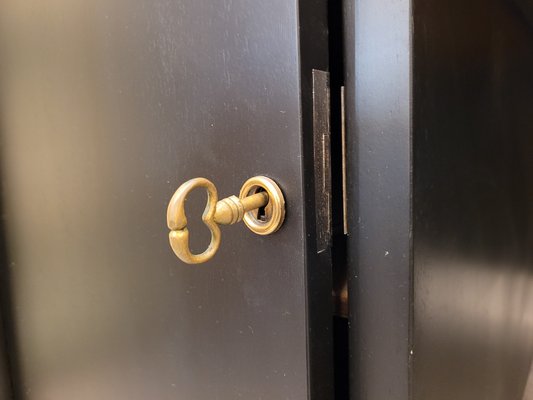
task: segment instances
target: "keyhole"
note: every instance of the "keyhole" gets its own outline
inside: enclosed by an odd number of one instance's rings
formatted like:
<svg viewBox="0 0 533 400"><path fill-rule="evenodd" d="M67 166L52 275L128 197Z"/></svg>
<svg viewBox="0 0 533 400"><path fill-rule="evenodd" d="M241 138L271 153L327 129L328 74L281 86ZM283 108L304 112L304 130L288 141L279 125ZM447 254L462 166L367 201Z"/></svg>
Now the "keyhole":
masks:
<svg viewBox="0 0 533 400"><path fill-rule="evenodd" d="M262 207L260 207L257 211L257 219L263 222L267 221L266 220L266 211L264 206Z"/></svg>
<svg viewBox="0 0 533 400"><path fill-rule="evenodd" d="M258 221L265 222L267 221L267 217L266 204L265 206L258 208L256 214L256 218ZM259 187L253 192L258 193L267 191L264 189L265 188Z"/></svg>
<svg viewBox="0 0 533 400"><path fill-rule="evenodd" d="M241 198L264 192L268 195L268 203L264 206L245 213L244 217L244 221L246 225L251 231L260 235L267 235L277 231L283 222L285 215L285 203L282 192L275 182L269 178L262 176L257 176L246 181L242 187L239 196Z"/></svg>

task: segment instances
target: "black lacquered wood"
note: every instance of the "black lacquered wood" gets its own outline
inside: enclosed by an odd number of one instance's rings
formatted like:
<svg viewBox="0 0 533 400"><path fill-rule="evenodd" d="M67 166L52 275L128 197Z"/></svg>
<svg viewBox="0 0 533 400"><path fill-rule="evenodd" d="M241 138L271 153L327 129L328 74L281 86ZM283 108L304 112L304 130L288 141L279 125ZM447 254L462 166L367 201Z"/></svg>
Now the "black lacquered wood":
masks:
<svg viewBox="0 0 533 400"><path fill-rule="evenodd" d="M414 342L413 398L417 400L528 400L533 394L533 376L531 370L533 350L533 155L533 31L527 1L415 1L414 14L413 131L414 305Z"/></svg>
<svg viewBox="0 0 533 400"><path fill-rule="evenodd" d="M313 181L304 171L312 171L311 70L327 68L325 2L271 1L89 1L24 2L7 0L0 5L2 160L8 262L13 265L10 271L21 390L26 399L229 399L331 399L331 273L315 255ZM194 267L181 263L169 249L165 216L167 203L176 188L191 177L206 177L215 183L222 197L236 192L248 177L267 174L281 186L287 202L287 218L281 230L268 238L254 235L243 226L224 228L222 246L211 263ZM206 201L200 194L190 196L191 232L204 232L199 215ZM207 238L201 234L191 237L193 251L205 248Z"/></svg>
<svg viewBox="0 0 533 400"><path fill-rule="evenodd" d="M353 399L475 400L523 400L533 396L532 354L533 272L533 148L531 111L533 107L533 44L531 7L527 1L429 1L398 2L357 0L346 2L346 70L349 158L350 234L348 241L348 260L350 264L350 309L351 395Z"/></svg>
<svg viewBox="0 0 533 400"><path fill-rule="evenodd" d="M409 1L369 0L347 0L345 4L345 64L348 199L348 225L347 252L350 319L349 340L350 362L350 398L360 400L407 400L409 396L409 345L411 294L411 207L411 147L410 70L411 66L410 33L411 10Z"/></svg>

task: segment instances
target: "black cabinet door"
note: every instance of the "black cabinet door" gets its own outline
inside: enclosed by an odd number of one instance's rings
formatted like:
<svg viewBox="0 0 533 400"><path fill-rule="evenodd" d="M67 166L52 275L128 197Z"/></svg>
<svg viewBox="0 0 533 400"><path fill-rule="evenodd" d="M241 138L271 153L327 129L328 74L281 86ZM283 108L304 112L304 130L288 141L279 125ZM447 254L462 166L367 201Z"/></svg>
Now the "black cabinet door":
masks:
<svg viewBox="0 0 533 400"><path fill-rule="evenodd" d="M344 1L346 67L346 115L348 198L348 224L347 252L350 301L350 398L354 400L524 400L533 398L533 278L533 74L533 10L530 2L501 0L399 0L348 0Z"/></svg>
<svg viewBox="0 0 533 400"><path fill-rule="evenodd" d="M316 255L313 188L312 161L311 69L324 69L327 61L325 7L321 1L167 0L26 1L4 0L0 7L0 104L4 232L10 301L10 363L17 397L28 399L82 400L153 399L328 399L331 392L329 327L331 315L329 270ZM203 176L215 182L221 196L235 194L246 179L262 173L278 181L287 200L287 221L277 234L261 238L241 226L223 228L222 246L212 262L192 267L179 261L169 249L166 222L166 204L177 187L189 178ZM190 202L192 246L197 251L206 245L206 231L199 219L205 194L200 193Z"/></svg>

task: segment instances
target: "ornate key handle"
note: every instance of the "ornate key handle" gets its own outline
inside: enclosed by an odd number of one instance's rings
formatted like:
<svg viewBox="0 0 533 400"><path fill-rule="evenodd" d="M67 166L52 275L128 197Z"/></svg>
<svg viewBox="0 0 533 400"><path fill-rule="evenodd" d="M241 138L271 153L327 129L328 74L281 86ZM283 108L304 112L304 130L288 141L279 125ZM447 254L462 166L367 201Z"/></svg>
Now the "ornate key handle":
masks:
<svg viewBox="0 0 533 400"><path fill-rule="evenodd" d="M250 179L242 186L239 197L233 196L218 201L218 194L216 188L212 182L204 178L194 178L181 185L171 198L167 211L167 224L170 230L169 236L170 244L175 254L183 261L190 264L204 263L212 258L219 248L221 239L221 232L218 225L234 224L243 220L250 230L261 235L266 235L276 232L282 225L285 215L285 203L283 195L278 185L272 179L262 176L258 176ZM208 195L207 203L201 219L211 232L211 241L208 247L203 253L193 254L189 248L189 234L185 212L185 202L189 193L196 188L205 188Z"/></svg>

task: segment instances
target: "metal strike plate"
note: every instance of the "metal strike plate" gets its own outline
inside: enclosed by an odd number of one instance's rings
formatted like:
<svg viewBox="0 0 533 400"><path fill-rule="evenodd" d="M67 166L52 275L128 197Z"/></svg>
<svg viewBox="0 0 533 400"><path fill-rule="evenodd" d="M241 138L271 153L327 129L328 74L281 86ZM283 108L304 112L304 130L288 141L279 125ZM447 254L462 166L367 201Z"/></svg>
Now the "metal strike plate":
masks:
<svg viewBox="0 0 533 400"><path fill-rule="evenodd" d="M331 243L331 227L332 223L331 208L331 177L330 144L330 101L329 72L313 69L312 73L313 83L313 126L314 148L314 167L316 222L316 230L317 252L320 253L328 249Z"/></svg>

